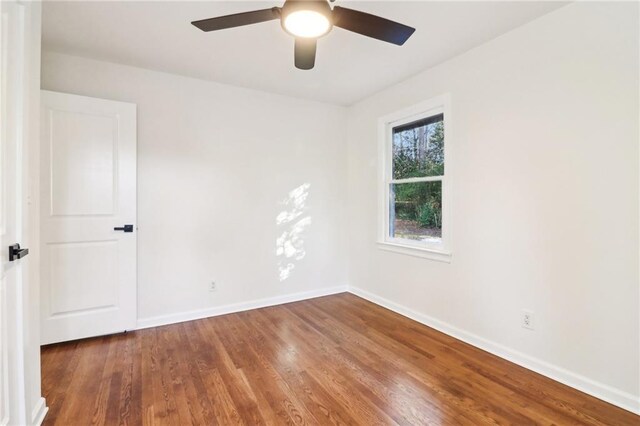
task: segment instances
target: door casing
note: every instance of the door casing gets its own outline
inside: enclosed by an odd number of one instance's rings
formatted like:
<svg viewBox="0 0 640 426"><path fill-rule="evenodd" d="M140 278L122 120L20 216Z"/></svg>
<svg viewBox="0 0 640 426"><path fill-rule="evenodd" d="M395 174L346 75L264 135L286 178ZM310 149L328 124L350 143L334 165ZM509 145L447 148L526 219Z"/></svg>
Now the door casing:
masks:
<svg viewBox="0 0 640 426"><path fill-rule="evenodd" d="M37 206L30 195L38 188L33 186L33 173L37 173L37 158L40 67L41 3L16 0L3 0L0 4L0 98L2 104L0 118L0 425L33 425L41 423L47 411L46 403L40 392L39 313L37 309L38 289L37 274L39 270L35 243L38 237L37 221L33 220L37 211ZM15 243L30 249L30 255L10 262L8 247Z"/></svg>

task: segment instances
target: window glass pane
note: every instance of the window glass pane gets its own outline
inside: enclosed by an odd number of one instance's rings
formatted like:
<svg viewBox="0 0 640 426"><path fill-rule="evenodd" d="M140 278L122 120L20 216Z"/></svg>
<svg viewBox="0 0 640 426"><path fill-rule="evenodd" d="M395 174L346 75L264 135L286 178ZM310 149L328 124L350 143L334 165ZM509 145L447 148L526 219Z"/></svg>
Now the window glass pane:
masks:
<svg viewBox="0 0 640 426"><path fill-rule="evenodd" d="M442 235L442 182L438 181L431 182L390 184L390 202L389 235L393 238L397 238L429 242L440 242Z"/></svg>
<svg viewBox="0 0 640 426"><path fill-rule="evenodd" d="M437 176L444 175L444 114L434 116L393 128L392 137L393 179L401 179L414 177Z"/></svg>

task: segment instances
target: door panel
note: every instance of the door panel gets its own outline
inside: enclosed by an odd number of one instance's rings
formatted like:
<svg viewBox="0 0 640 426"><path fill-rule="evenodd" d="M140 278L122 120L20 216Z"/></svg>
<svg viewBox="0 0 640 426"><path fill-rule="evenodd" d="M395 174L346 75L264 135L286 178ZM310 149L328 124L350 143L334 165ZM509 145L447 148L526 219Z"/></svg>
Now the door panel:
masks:
<svg viewBox="0 0 640 426"><path fill-rule="evenodd" d="M42 191L41 207L42 275L41 301L42 309L42 340L43 344L114 333L136 328L136 232L126 233L113 229L136 221L136 106L131 104L59 93L42 91L41 188L48 188Z"/></svg>
<svg viewBox="0 0 640 426"><path fill-rule="evenodd" d="M51 288L50 299L52 316L70 315L84 312L88 310L101 310L118 308L118 298L117 285L118 281L117 270L117 259L118 243L116 239L111 241L75 243L49 244L50 268L49 280Z"/></svg>
<svg viewBox="0 0 640 426"><path fill-rule="evenodd" d="M112 215L114 211L115 167L114 152L117 148L117 120L113 117L73 113L66 111L51 111L50 123L52 124L50 131L51 169L51 214L55 216L86 215Z"/></svg>

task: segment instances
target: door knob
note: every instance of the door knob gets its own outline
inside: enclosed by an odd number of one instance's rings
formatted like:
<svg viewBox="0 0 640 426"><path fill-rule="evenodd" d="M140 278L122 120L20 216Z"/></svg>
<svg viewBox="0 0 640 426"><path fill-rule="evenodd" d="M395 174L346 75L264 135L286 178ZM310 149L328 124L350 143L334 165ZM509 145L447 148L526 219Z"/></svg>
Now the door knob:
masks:
<svg viewBox="0 0 640 426"><path fill-rule="evenodd" d="M20 259L24 257L29 254L29 249L27 248L21 249L20 245L17 242L16 244L9 246L9 261L12 261Z"/></svg>
<svg viewBox="0 0 640 426"><path fill-rule="evenodd" d="M121 227L114 227L114 231L122 231L126 233L134 232L133 231L133 225L129 224L128 224Z"/></svg>

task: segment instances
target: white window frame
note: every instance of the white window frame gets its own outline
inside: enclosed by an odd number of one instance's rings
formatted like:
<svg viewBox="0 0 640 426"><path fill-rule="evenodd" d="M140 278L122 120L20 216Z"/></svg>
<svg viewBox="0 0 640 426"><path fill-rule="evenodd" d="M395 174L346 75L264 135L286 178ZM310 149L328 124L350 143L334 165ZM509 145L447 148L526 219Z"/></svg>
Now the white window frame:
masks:
<svg viewBox="0 0 640 426"><path fill-rule="evenodd" d="M378 247L384 250L446 262L450 262L452 257L451 246L451 217L450 210L451 190L450 186L452 165L451 156L451 147L453 142L451 129L452 124L450 95L444 94L430 99L419 104L380 118L378 123L379 141L378 145L379 171L379 224ZM425 182L442 181L442 237L440 242L425 242L391 237L389 224L390 212L390 185L394 183ZM393 128L439 114L444 114L444 158L445 168L443 176L414 178L395 180L392 175L392 158Z"/></svg>

